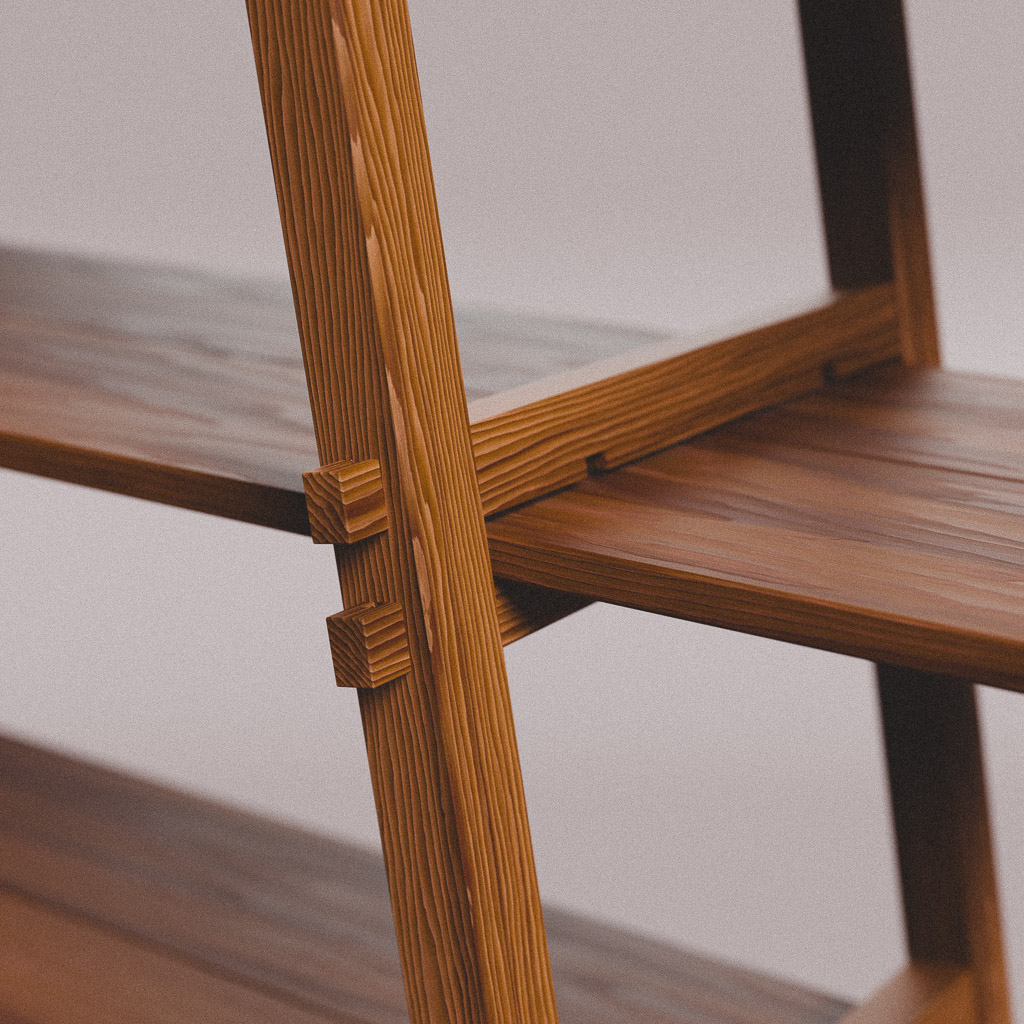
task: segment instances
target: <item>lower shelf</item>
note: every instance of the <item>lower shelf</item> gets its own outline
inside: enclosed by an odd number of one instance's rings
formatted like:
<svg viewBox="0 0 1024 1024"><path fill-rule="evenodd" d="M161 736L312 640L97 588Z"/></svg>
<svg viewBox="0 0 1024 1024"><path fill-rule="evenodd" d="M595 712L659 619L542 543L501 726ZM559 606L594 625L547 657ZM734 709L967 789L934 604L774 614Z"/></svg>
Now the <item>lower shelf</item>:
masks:
<svg viewBox="0 0 1024 1024"><path fill-rule="evenodd" d="M1024 476L1024 383L935 370L912 372L894 365L875 369L733 423L488 521L493 571L504 578L822 649L1024 691Z"/></svg>
<svg viewBox="0 0 1024 1024"><path fill-rule="evenodd" d="M354 848L230 810L8 740L0 742L0 1019L35 1024L66 1020L156 1022L180 1021L381 1024L406 1020L403 991L382 864L379 858ZM848 1008L840 1002L561 912L546 912L560 1016L564 1024L831 1024Z"/></svg>

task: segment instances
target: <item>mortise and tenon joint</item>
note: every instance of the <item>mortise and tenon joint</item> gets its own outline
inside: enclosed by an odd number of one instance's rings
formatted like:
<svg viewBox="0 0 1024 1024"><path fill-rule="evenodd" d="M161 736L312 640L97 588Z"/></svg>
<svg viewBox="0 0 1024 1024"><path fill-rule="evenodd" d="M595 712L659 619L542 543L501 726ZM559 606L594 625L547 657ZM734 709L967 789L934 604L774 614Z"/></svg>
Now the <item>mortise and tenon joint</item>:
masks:
<svg viewBox="0 0 1024 1024"><path fill-rule="evenodd" d="M303 474L303 481L313 543L349 544L368 538L387 529L388 521L379 463L375 460L356 462L342 460Z"/></svg>
<svg viewBox="0 0 1024 1024"><path fill-rule="evenodd" d="M352 544L385 531L389 527L379 462L375 460L356 462L342 460L303 474L303 479L312 538L315 543ZM327 625L337 685L374 689L407 674L411 667L404 612L399 603L360 604L328 618Z"/></svg>
<svg viewBox="0 0 1024 1024"><path fill-rule="evenodd" d="M359 688L376 688L409 673L411 666L404 612L398 603L379 604L363 604L334 615L327 619L329 637L337 684Z"/></svg>

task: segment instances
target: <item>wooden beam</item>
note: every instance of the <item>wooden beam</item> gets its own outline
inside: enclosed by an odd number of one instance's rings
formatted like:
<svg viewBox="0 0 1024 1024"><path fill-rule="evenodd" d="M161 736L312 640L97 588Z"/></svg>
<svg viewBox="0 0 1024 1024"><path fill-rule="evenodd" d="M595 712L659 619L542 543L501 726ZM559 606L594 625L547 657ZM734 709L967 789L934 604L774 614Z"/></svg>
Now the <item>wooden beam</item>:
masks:
<svg viewBox="0 0 1024 1024"><path fill-rule="evenodd" d="M878 665L878 681L909 952L913 959L956 964L971 970L975 980L979 1024L1011 1024L1003 951L974 688L966 680L887 665Z"/></svg>
<svg viewBox="0 0 1024 1024"><path fill-rule="evenodd" d="M375 459L380 465L389 529L349 548L335 547L345 605L398 603L405 611L411 670L405 677L359 695L412 1024L540 1024L557 1020L472 448L405 0L247 0L321 463Z"/></svg>
<svg viewBox="0 0 1024 1024"><path fill-rule="evenodd" d="M844 1015L837 1024L977 1024L974 981L970 971L949 964L928 964L923 962L910 964L866 1002Z"/></svg>

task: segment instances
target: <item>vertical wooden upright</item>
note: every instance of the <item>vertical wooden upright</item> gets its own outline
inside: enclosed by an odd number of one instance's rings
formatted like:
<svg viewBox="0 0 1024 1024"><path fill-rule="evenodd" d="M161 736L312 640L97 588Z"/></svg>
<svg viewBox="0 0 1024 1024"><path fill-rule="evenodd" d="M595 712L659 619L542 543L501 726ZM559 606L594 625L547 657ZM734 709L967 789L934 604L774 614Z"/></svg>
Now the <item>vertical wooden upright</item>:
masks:
<svg viewBox="0 0 1024 1024"><path fill-rule="evenodd" d="M903 895L908 947L912 960L931 963L951 963L971 969L980 1023L1011 1024L978 721L973 687L963 680L882 665L878 667L880 699Z"/></svg>
<svg viewBox="0 0 1024 1024"><path fill-rule="evenodd" d="M540 1024L557 1020L485 537L409 23L404 0L247 0L321 463L379 461L389 527L382 532L336 551L345 607L398 605L403 612L411 671L390 683L360 691L360 704L413 1024Z"/></svg>
<svg viewBox="0 0 1024 1024"><path fill-rule="evenodd" d="M904 18L900 0L800 0L800 14L832 285L840 289L891 281L895 286L904 363L919 366L939 365L939 349ZM888 665L876 666L909 952L913 962L951 964L971 969L979 1024L1010 1024L980 737L972 683Z"/></svg>
<svg viewBox="0 0 1024 1024"><path fill-rule="evenodd" d="M938 365L939 351L921 177L904 19L900 0L799 0L805 59L830 272L834 288L848 289L891 281L895 283L904 361L912 365Z"/></svg>

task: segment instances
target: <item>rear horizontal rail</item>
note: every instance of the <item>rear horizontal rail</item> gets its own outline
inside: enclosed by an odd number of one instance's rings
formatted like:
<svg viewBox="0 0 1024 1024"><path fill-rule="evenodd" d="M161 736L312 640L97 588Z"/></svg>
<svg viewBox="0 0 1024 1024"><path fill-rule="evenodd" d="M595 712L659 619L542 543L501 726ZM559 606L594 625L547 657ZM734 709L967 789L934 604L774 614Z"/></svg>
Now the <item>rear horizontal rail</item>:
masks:
<svg viewBox="0 0 1024 1024"><path fill-rule="evenodd" d="M882 285L837 295L831 303L798 316L564 391L473 423L470 428L484 512L488 516L583 480L593 470L611 469L758 410L819 388L827 378L841 376L899 357L899 342L892 285Z"/></svg>

